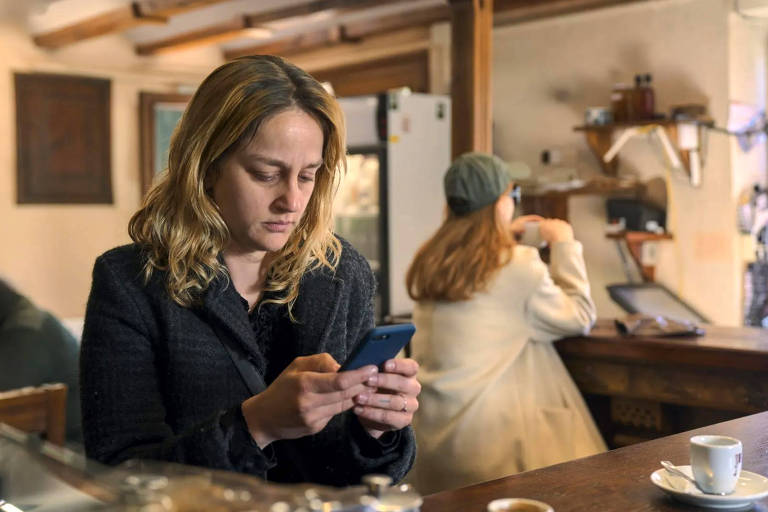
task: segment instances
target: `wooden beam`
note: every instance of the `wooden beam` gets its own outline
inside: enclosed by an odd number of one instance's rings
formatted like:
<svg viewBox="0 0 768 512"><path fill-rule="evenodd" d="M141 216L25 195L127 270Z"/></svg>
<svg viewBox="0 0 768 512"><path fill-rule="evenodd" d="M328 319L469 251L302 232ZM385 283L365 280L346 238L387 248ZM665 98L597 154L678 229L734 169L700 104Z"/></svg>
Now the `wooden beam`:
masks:
<svg viewBox="0 0 768 512"><path fill-rule="evenodd" d="M131 3L54 30L34 35L32 40L39 46L51 49L59 48L83 40L111 33L120 32L139 25L148 24L166 23L168 16L216 3L222 2L227 0L139 0Z"/></svg>
<svg viewBox="0 0 768 512"><path fill-rule="evenodd" d="M136 53L140 55L154 55L201 45L206 44L211 44L231 40L242 36L249 27L245 16L241 16L231 20L184 33L164 39L152 42L137 44L135 48Z"/></svg>
<svg viewBox="0 0 768 512"><path fill-rule="evenodd" d="M291 62L308 72L313 73L323 70L370 62L402 55L407 55L430 50L430 32L428 28L422 27L414 27L391 33L368 37L358 42L341 44L309 51L294 54L290 56Z"/></svg>
<svg viewBox="0 0 768 512"><path fill-rule="evenodd" d="M67 26L33 36L35 44L42 47L52 49L59 48L82 40L128 29L132 27L150 22L157 23L157 18L146 19L142 18L135 5L129 4L83 20Z"/></svg>
<svg viewBox="0 0 768 512"><path fill-rule="evenodd" d="M248 35L249 30L274 21L313 14L324 10L337 9L347 12L357 11L372 7L402 2L407 0L317 0L306 4L276 9L260 13L248 14L229 22L209 26L196 30L180 34L164 39L137 45L136 52L140 55L152 55L202 45L227 41ZM328 39L328 31L324 30L292 37L273 44L281 54L287 51L285 45L296 44L300 51L326 46L336 41ZM258 44L243 50L233 50L224 53L237 56L250 54L265 53L259 49L262 45ZM157 4L161 0L151 0Z"/></svg>
<svg viewBox="0 0 768 512"><path fill-rule="evenodd" d="M278 55L283 56L294 53L332 46L342 42L341 30L337 27L330 27L332 28L302 34L260 45L251 46L225 51L224 55L226 60L229 60L243 56L250 55Z"/></svg>
<svg viewBox="0 0 768 512"><path fill-rule="evenodd" d="M500 26L525 22L550 17L571 14L591 10L640 2L650 0L494 0L494 26Z"/></svg>
<svg viewBox="0 0 768 512"><path fill-rule="evenodd" d="M215 4L224 2L229 0L138 0L134 2L141 16L146 17L158 16L167 17Z"/></svg>
<svg viewBox="0 0 768 512"><path fill-rule="evenodd" d="M452 12L452 42L451 46L452 60L451 70L452 124L452 153L453 157L469 151L492 152L491 116L492 110L491 85L492 30L493 20L493 0L449 0Z"/></svg>
<svg viewBox="0 0 768 512"><path fill-rule="evenodd" d="M244 55L269 54L278 55L288 55L351 43L359 43L362 38L391 33L418 26L427 26L436 22L450 20L450 9L445 6L437 6L379 18L348 24L301 35L289 37L278 41L225 51L224 55L227 60L233 59Z"/></svg>
<svg viewBox="0 0 768 512"><path fill-rule="evenodd" d="M385 33L415 26L431 25L433 23L444 21L450 21L451 12L447 5L440 5L416 10L343 25L342 29L345 40L352 40L359 39L373 35Z"/></svg>
<svg viewBox="0 0 768 512"><path fill-rule="evenodd" d="M322 11L333 9L340 9L357 11L372 7L376 7L410 1L413 0L316 0L304 4L253 14L247 16L249 23L253 26L287 18L310 15Z"/></svg>

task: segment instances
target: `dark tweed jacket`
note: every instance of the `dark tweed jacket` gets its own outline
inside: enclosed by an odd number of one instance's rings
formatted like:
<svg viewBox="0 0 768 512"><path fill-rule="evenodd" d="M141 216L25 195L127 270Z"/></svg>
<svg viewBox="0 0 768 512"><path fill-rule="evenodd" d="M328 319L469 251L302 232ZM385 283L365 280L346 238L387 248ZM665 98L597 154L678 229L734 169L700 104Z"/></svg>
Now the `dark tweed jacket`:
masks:
<svg viewBox="0 0 768 512"><path fill-rule="evenodd" d="M81 393L83 428L87 456L111 465L132 458L156 459L254 474L273 481L350 485L358 483L362 474L385 473L399 481L411 467L416 452L411 427L373 439L367 434L351 411L335 416L321 433L297 439L274 442L262 451L249 434L239 405L251 395L227 351L211 327L214 322L244 350L268 385L295 356L327 352L341 363L373 322L374 279L366 260L344 240L342 254L335 275L323 267L304 276L293 312L300 323L289 322L284 305L262 304L252 326L239 293L223 280L215 280L203 296L202 305L186 309L170 300L164 288L164 274L157 271L145 286L141 273L142 254L134 244L116 248L99 257L95 264L81 348Z"/></svg>

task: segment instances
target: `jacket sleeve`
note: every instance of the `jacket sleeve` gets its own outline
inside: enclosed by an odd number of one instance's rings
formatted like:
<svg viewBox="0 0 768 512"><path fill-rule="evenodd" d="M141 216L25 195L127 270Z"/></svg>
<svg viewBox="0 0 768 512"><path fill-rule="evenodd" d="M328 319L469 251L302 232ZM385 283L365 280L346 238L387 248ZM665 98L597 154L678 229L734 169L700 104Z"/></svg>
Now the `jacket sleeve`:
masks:
<svg viewBox="0 0 768 512"><path fill-rule="evenodd" d="M269 450L261 451L249 434L239 406L217 412L199 424L183 432L175 432L168 422L162 391L162 375L158 363L162 350L158 340L161 336L140 278L127 271L120 264L112 265L103 255L95 263L91 293L88 302L80 358L82 414L86 455L103 463L115 464L131 458L153 459L261 475L274 464Z"/></svg>
<svg viewBox="0 0 768 512"><path fill-rule="evenodd" d="M549 271L540 259L534 260L534 271L539 281L526 303L526 315L528 323L533 331L532 339L539 341L551 341L565 336L587 334L596 320L596 308L590 296L590 288L583 256L583 248L579 241L554 243L551 248L551 259Z"/></svg>

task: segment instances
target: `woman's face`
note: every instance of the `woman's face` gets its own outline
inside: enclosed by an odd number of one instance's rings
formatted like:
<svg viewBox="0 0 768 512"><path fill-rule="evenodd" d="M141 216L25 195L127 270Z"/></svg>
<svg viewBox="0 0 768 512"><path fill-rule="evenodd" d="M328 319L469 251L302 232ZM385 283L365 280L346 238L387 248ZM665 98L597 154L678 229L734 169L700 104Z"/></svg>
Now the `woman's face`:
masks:
<svg viewBox="0 0 768 512"><path fill-rule="evenodd" d="M515 209L514 201L508 193L504 193L496 202L496 212L497 218L506 223L510 223L512 221Z"/></svg>
<svg viewBox="0 0 768 512"><path fill-rule="evenodd" d="M277 251L283 247L302 216L314 189L316 173L323 162L323 132L318 122L302 109L288 109L268 118L259 128L250 142L237 149L222 161L216 181L213 187L213 198L219 207L230 232L230 239L225 251L232 253L247 253L261 251Z"/></svg>

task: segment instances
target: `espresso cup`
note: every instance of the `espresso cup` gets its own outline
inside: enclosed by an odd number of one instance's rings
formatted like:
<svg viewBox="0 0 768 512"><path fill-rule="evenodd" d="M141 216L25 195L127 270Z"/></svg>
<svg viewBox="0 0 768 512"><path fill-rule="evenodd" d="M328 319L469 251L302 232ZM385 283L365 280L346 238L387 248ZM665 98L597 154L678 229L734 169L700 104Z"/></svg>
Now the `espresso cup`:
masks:
<svg viewBox="0 0 768 512"><path fill-rule="evenodd" d="M734 490L742 468L742 443L736 438L718 435L699 435L691 438L690 445L691 466L694 478L701 491L714 494L729 494Z"/></svg>
<svg viewBox="0 0 768 512"><path fill-rule="evenodd" d="M535 221L525 222L523 234L522 233L518 242L522 245L530 246L540 248L545 244L540 235L539 222Z"/></svg>
<svg viewBox="0 0 768 512"><path fill-rule="evenodd" d="M524 498L504 498L491 501L487 506L487 512L554 512L551 506L543 502L536 500Z"/></svg>

